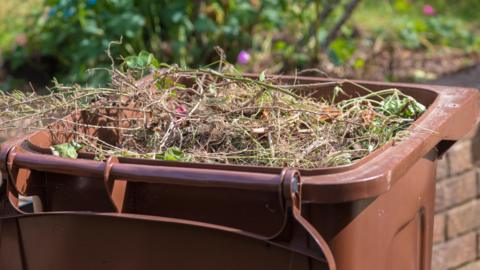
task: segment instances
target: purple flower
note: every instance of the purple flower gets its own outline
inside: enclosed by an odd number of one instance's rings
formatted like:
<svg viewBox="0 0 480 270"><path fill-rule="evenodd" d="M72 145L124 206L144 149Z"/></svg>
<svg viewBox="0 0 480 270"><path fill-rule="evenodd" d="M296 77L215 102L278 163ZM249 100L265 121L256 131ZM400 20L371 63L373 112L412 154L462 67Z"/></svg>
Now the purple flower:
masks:
<svg viewBox="0 0 480 270"><path fill-rule="evenodd" d="M237 57L237 63L243 65L245 65L249 63L251 57L249 53L247 51L243 50L241 50Z"/></svg>
<svg viewBox="0 0 480 270"><path fill-rule="evenodd" d="M432 7L434 6L428 5L424 5L422 10L424 15L428 16L432 16L435 15L436 12L434 8Z"/></svg>

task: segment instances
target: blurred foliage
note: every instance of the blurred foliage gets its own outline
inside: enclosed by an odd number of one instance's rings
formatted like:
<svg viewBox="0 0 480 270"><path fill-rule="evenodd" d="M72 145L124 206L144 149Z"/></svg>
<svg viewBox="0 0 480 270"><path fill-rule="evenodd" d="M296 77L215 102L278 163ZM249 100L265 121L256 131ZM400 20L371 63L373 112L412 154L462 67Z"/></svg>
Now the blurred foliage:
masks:
<svg viewBox="0 0 480 270"><path fill-rule="evenodd" d="M480 1L471 0L465 1L458 1L454 4L451 2L441 0L429 1L429 5L433 10L433 14L425 14L423 8L427 2L407 0L391 0L385 1L371 0L367 0L356 18L354 18L357 23L361 21L363 26L374 33L373 37L384 37L388 41L392 43L397 42L401 45L409 49L430 49L436 46L442 46L462 49L467 52L480 49L480 37L477 29L480 22L480 20L470 20L471 12L467 12L467 6L480 11Z"/></svg>
<svg viewBox="0 0 480 270"><path fill-rule="evenodd" d="M83 81L89 76L87 68L107 66L110 62L105 52L110 41L123 39L123 44L112 48L112 55L134 55L141 51L148 51L159 57L160 61L195 66L209 63L217 57L214 47L218 45L226 52L227 59L234 62L238 53L242 50L251 50L262 45L254 43L254 36L261 36L271 32L275 33L273 40L275 51L288 60L288 65L304 67L313 59L317 59L318 45L326 35L327 27L333 24L331 19L321 23L317 13L332 0L299 1L291 0L214 0L208 1L126 0L45 0L45 10L37 13L35 23L26 29L29 42L26 47L19 47L10 56L14 67L18 66L33 53L53 56L60 64L60 77L67 81ZM106 75L96 71L89 81L98 82L104 81ZM340 61L345 56L336 48L333 53L338 53ZM342 11L334 11L330 17L337 18ZM321 25L321 26L310 33L311 25ZM336 1L340 3L347 3L351 1Z"/></svg>
<svg viewBox="0 0 480 270"><path fill-rule="evenodd" d="M16 39L18 35L23 33L25 26L25 21L27 20L33 9L37 8L42 0L29 0L15 1L1 0L0 9L0 52L3 50L9 50L13 48L16 42Z"/></svg>
<svg viewBox="0 0 480 270"><path fill-rule="evenodd" d="M427 47L431 44L440 45L449 47L460 48L467 50L477 49L480 44L480 39L460 20L453 18L443 16L429 17L425 20L413 20L406 17L398 18L393 27L400 40L407 48L416 49L423 47Z"/></svg>
<svg viewBox="0 0 480 270"><path fill-rule="evenodd" d="M7 50L2 54L12 70L23 66L33 58L39 56L53 63L55 76L64 82L89 82L93 84L104 83L108 74L100 69L110 65L110 60L105 52L110 42L122 39L122 45L112 47L112 55L137 55L142 52L146 58L134 63L131 57L129 63L133 65L144 65L143 61L149 61L147 52L152 53L162 62L194 67L210 63L218 58L214 46L220 46L225 52L228 61L235 62L240 51L248 52L251 59L244 68L248 70L255 69L257 63L270 61L272 72L282 72L319 66L322 51L335 66L351 63L356 70L364 68L366 59L351 59L362 43L380 37L389 43L416 50L433 48L437 46L456 47L471 51L480 49L480 40L471 19L476 17L473 11L480 9L480 0L459 1L453 5L446 0L429 1L437 11L433 17L421 13L424 2L409 0L364 0L352 22L342 25L338 37L323 50L322 44L335 24L344 13L345 7L352 0L211 0L195 1L179 0L175 1L161 0L27 0L38 3L23 18L22 24L12 22L8 28L1 28L7 20L0 21L0 30L6 29L7 33L0 33L0 49ZM324 18L320 15L330 7L334 8ZM45 69L34 61L30 66L37 66L39 70ZM93 72L88 72L89 68L100 68ZM18 2L14 0L0 0L12 3ZM14 42L14 46L6 44Z"/></svg>
<svg viewBox="0 0 480 270"><path fill-rule="evenodd" d="M434 6L438 13L453 17L461 18L467 21L473 21L480 22L478 18L480 10L480 1L476 0L461 0L457 1L447 0L432 0L427 2L419 1L410 1L410 5L416 5L425 3L429 3Z"/></svg>

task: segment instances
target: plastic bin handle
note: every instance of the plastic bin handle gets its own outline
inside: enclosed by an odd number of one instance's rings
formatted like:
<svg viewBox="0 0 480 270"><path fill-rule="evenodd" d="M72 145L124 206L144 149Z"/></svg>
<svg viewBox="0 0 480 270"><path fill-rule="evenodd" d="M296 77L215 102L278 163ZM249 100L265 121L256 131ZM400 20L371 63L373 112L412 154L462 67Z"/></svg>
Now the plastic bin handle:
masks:
<svg viewBox="0 0 480 270"><path fill-rule="evenodd" d="M73 160L48 155L29 152L23 152L15 146L10 151L8 155L7 170L13 171L16 168L23 168L40 171L79 176L104 178L106 169L111 179L123 179L129 182L136 182L179 185L206 187L219 187L249 190L278 191L279 182L278 175L272 174L253 172L244 172L221 170L215 170L181 167L157 166L119 163L117 158L109 158L110 162L101 162L82 159Z"/></svg>
<svg viewBox="0 0 480 270"><path fill-rule="evenodd" d="M26 195L17 186L26 186L26 178L18 177L19 169L40 171L104 179L105 188L112 203L118 212L122 212L127 182L136 182L190 186L247 190L276 192L280 194L279 200L282 205L284 199L281 190L281 178L276 174L271 174L252 172L244 172L221 170L212 170L195 168L122 164L117 157L113 156L103 162L81 159L73 160L54 156L22 151L20 146L13 145L8 152L6 159L6 170L8 176L9 188L15 197L12 201L19 195ZM68 181L69 177L64 179Z"/></svg>

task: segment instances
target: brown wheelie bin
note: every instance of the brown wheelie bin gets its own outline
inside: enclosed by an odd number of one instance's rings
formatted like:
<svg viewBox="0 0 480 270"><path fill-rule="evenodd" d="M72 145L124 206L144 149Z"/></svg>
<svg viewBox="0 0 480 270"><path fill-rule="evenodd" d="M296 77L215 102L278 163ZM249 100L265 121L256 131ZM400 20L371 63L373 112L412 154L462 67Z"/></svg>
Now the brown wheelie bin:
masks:
<svg viewBox="0 0 480 270"><path fill-rule="evenodd" d="M181 163L152 160L110 157L106 162L93 160L92 154L84 153L76 160L57 158L50 153L52 135L47 132L37 132L23 139L3 144L1 155L4 186L2 198L2 222L17 220L20 246L36 234L34 226L28 234L23 233L22 221L25 215L32 219L62 213L94 213L119 217L128 216L135 220L147 217L158 219L169 218L205 223L250 235L268 242L284 241L296 244L295 248L288 248L290 256L300 253L309 255L304 258L309 263L292 269L386 270L430 269L435 188L436 159L472 128L477 117L478 99L476 90L459 88L405 84L395 84L358 81L354 83L343 81L344 97L367 94L364 87L376 91L394 86L429 108L409 129L409 135L400 142L392 142L351 165L328 168L295 170L287 168ZM18 195L33 196L35 213L24 214L18 207ZM332 92L329 86L301 92L318 97L328 97ZM293 225L301 218L291 218L295 208L302 216L304 232L299 234ZM2 239L11 239L13 232L1 233L0 252L11 249ZM64 243L53 247L76 245L79 239L65 236ZM325 82L324 78L295 78L303 83ZM39 251L28 250L21 256L26 262ZM148 243L136 243L139 250L148 250ZM103 251L110 257L119 246ZM246 269L235 263L225 269ZM53 261L57 252L41 258ZM299 200L296 208L291 205L293 196ZM324 260L309 256L311 250ZM159 251L168 253L168 245L164 245ZM283 77L287 81L294 78Z"/></svg>

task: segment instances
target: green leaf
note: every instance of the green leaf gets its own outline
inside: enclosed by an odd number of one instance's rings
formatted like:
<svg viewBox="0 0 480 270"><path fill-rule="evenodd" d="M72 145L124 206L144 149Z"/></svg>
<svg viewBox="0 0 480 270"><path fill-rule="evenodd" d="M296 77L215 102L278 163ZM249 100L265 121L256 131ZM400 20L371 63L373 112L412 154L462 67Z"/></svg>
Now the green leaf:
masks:
<svg viewBox="0 0 480 270"><path fill-rule="evenodd" d="M392 94L394 95L389 96L383 100L382 108L386 113L391 115L395 115L406 118L414 118L418 116L423 113L427 109L424 105L418 102L414 99L409 97L400 97L396 94Z"/></svg>
<svg viewBox="0 0 480 270"><path fill-rule="evenodd" d="M186 156L180 148L176 147L169 147L166 151L160 154L156 154L155 157L155 159L170 161L187 161Z"/></svg>
<svg viewBox="0 0 480 270"><path fill-rule="evenodd" d="M265 81L266 77L266 70L264 70L260 73L259 77L259 81L261 82Z"/></svg>
<svg viewBox="0 0 480 270"><path fill-rule="evenodd" d="M136 68L137 66L137 57L135 56L130 56L125 58L124 62L127 66L129 68Z"/></svg>
<svg viewBox="0 0 480 270"><path fill-rule="evenodd" d="M67 143L55 145L51 147L51 148L53 155L60 157L67 158L75 159L79 156L77 151L81 149L84 146L75 142L70 142L72 143Z"/></svg>
<svg viewBox="0 0 480 270"><path fill-rule="evenodd" d="M340 38L332 42L328 51L328 56L331 62L336 65L341 65L348 61L352 55L353 55L356 50L356 48L355 43L351 41L353 40L348 40L341 38Z"/></svg>
<svg viewBox="0 0 480 270"><path fill-rule="evenodd" d="M86 19L82 25L82 27L85 32L85 33L97 35L103 35L104 33L103 29L100 28L95 20L91 19L88 19L87 21Z"/></svg>
<svg viewBox="0 0 480 270"><path fill-rule="evenodd" d="M160 65L159 61L155 58L153 54L150 53L145 51L141 51L137 56L130 56L126 57L124 62L127 66L128 68L133 69L144 69L152 67L159 67Z"/></svg>
<svg viewBox="0 0 480 270"><path fill-rule="evenodd" d="M360 58L357 58L354 63L354 68L357 69L362 69L365 65L365 60Z"/></svg>
<svg viewBox="0 0 480 270"><path fill-rule="evenodd" d="M182 150L176 147L169 147L164 153L164 160L171 161L180 161L184 159L184 154Z"/></svg>
<svg viewBox="0 0 480 270"><path fill-rule="evenodd" d="M215 23L208 17L204 14L199 14L199 16L197 20L195 21L194 26L195 30L202 33L209 32L215 32L217 29L217 27Z"/></svg>
<svg viewBox="0 0 480 270"><path fill-rule="evenodd" d="M394 9L399 12L407 12L411 10L412 3L411 5L410 1L404 0L395 0L394 3Z"/></svg>

